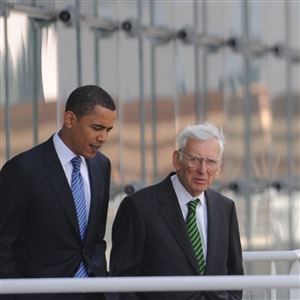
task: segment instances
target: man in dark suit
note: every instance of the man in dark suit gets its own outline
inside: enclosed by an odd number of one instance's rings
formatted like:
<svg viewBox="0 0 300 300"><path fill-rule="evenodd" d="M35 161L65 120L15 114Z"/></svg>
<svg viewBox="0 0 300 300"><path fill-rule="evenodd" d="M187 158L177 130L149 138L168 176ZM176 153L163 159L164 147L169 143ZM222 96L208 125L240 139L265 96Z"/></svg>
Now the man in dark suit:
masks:
<svg viewBox="0 0 300 300"><path fill-rule="evenodd" d="M217 275L243 275L242 257L239 230L235 206L233 201L215 191L208 188L220 171L224 146L224 137L221 130L209 123L186 127L178 136L178 150L173 151L173 164L176 171L159 183L142 189L126 197L121 203L113 225L110 270L112 276L164 276ZM199 292L148 292L142 293L120 294L120 299L153 299L192 300L241 299L242 291L223 291Z"/></svg>
<svg viewBox="0 0 300 300"><path fill-rule="evenodd" d="M62 128L48 140L37 146L12 158L3 167L0 174L0 278L34 278L57 277L97 277L107 276L107 268L105 256L106 244L104 240L109 196L111 164L108 158L98 151L106 141L109 132L113 127L116 117L116 108L113 100L109 94L100 87L93 85L87 85L75 89L70 95L66 103ZM11 299L104 299L104 294L86 294L2 296ZM74 157L78 162L78 168L76 176L73 162ZM81 208L80 215L76 201L80 201ZM74 178L80 178L77 183Z"/></svg>

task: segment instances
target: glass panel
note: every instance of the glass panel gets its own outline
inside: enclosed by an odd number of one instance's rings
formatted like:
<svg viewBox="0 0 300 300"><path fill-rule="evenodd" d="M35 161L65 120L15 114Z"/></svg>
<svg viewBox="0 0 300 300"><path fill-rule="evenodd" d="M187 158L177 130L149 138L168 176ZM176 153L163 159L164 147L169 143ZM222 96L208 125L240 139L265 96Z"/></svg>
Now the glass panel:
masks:
<svg viewBox="0 0 300 300"><path fill-rule="evenodd" d="M6 126L5 124L9 116L7 112L6 106L8 101L7 96L6 86L7 82L6 65L6 59L5 54L6 56L5 41L5 21L4 17L0 17L0 76L0 132L0 169L5 162L7 157L6 149L7 147Z"/></svg>
<svg viewBox="0 0 300 300"><path fill-rule="evenodd" d="M41 76L43 93L44 99L39 100L38 113L38 131L39 141L43 141L49 138L60 126L58 118L59 114L61 114L61 107L59 107L57 102L58 88L58 80L57 57L57 36L53 25L42 29L41 54Z"/></svg>
<svg viewBox="0 0 300 300"><path fill-rule="evenodd" d="M10 102L11 124L10 132L11 138L11 151L10 155L13 156L32 146L33 144L33 133L32 114L33 108L32 104L33 98L33 90L32 81L33 71L30 59L31 58L28 46L29 42L32 37L30 30L30 23L26 15L20 13L10 12L7 22L8 48L9 54L8 64L9 72L9 98Z"/></svg>
<svg viewBox="0 0 300 300"><path fill-rule="evenodd" d="M296 62L293 62L291 66L291 86L290 84L291 90L291 100L293 104L293 111L292 132L293 136L292 137L293 144L292 152L294 156L293 159L292 170L292 174L296 180L300 178L300 135L300 92L300 61ZM300 48L300 41L298 44Z"/></svg>
<svg viewBox="0 0 300 300"><path fill-rule="evenodd" d="M206 1L206 10L207 14L206 21L206 31L208 35L221 37L228 38L232 36L242 36L242 20L241 16L242 10L242 4L244 1L239 0L235 1Z"/></svg>
<svg viewBox="0 0 300 300"><path fill-rule="evenodd" d="M156 125L157 134L156 139L152 145L155 143L157 153L156 160L153 164L156 163L157 169L157 178L153 177L152 180L156 181L160 178L164 178L173 169L172 164L172 153L176 146L175 141L175 135L178 128L176 122L177 120L175 115L176 113L177 90L175 74L176 72L174 64L176 57L178 57L176 52L174 43L172 42L167 45L160 46L155 48L155 75L154 73L155 94L156 104L155 102L156 116L156 120L152 120Z"/></svg>
<svg viewBox="0 0 300 300"><path fill-rule="evenodd" d="M146 165L146 183L150 184L166 176L173 168L171 158L177 131L187 124L196 122L199 106L202 120L209 120L224 128L227 139L223 169L215 186L236 202L241 230L243 249L276 249L299 248L300 241L294 229L299 227L299 192L300 160L300 91L300 65L296 55L299 51L299 20L300 4L296 1L95 1L31 1L9 1L15 3L40 5L60 11L68 7L72 15L73 24L65 24L59 20L54 24L44 24L30 21L25 14L10 11L8 19L8 78L1 76L1 97L0 164L4 164L6 143L4 127L5 100L2 86L8 81L11 155L14 155L49 137L61 124L63 107L69 93L80 84L99 84L113 96L118 106L118 122L103 150L112 160L112 187L122 192L125 185L132 184L136 188L141 187L142 163ZM80 30L76 30L74 21L76 2L80 7L80 14L87 17L96 16L118 22L121 26L125 20L131 20L136 25L139 3L141 7L143 28L142 49L140 53L138 37L129 35L121 28L109 34L92 30L84 19L80 19ZM181 29L191 27L197 34L224 39L224 43L214 49L201 46L196 50L192 42L184 44L178 37L161 44L156 43L148 37L145 31L151 24L165 27L175 34ZM145 161L142 162L141 111L139 107L144 96L144 115ZM1 74L5 73L4 66L3 16L0 27ZM244 10L247 2L249 25L249 42L244 31ZM266 47L261 55L254 55L251 51L255 41ZM277 45L288 46L295 51L289 60L286 52ZM242 51L246 44L250 52L248 61ZM113 222L114 212L109 217L109 224ZM245 113L245 105L249 105L249 111ZM249 124L249 136L245 136L247 128ZM112 199L115 194L112 188Z"/></svg>

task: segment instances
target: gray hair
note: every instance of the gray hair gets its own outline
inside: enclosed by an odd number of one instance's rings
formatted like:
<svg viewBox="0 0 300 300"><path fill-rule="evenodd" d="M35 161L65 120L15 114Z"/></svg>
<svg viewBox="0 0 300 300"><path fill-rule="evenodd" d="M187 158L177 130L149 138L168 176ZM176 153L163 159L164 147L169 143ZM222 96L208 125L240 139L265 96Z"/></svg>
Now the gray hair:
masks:
<svg viewBox="0 0 300 300"><path fill-rule="evenodd" d="M193 125L189 125L184 128L179 134L177 138L178 149L182 149L184 148L186 144L188 139L194 139L202 141L213 139L215 139L218 141L220 148L220 153L222 157L222 155L224 150L225 138L222 129L217 127L211 123L206 122L208 123L204 123Z"/></svg>

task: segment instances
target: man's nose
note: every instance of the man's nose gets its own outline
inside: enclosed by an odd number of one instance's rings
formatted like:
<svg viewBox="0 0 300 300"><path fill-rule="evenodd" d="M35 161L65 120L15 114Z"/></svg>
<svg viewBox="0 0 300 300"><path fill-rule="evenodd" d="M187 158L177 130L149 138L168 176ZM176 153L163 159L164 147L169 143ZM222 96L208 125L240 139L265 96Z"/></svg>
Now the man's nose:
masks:
<svg viewBox="0 0 300 300"><path fill-rule="evenodd" d="M106 142L108 134L109 133L105 130L103 130L99 132L97 136L97 141L102 142L102 143Z"/></svg>
<svg viewBox="0 0 300 300"><path fill-rule="evenodd" d="M207 172L207 164L205 159L201 159L199 162L199 165L197 169L200 171L204 173Z"/></svg>

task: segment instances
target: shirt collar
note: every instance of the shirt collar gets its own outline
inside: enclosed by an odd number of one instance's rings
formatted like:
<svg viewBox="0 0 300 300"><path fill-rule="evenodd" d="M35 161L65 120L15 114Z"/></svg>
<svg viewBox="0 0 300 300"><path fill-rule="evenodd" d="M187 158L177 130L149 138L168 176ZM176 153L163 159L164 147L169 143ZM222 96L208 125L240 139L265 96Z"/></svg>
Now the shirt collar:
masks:
<svg viewBox="0 0 300 300"><path fill-rule="evenodd" d="M68 163L76 156L74 152L69 149L66 145L61 139L58 134L58 132L56 132L53 137L54 146L55 148L62 165L66 165Z"/></svg>

